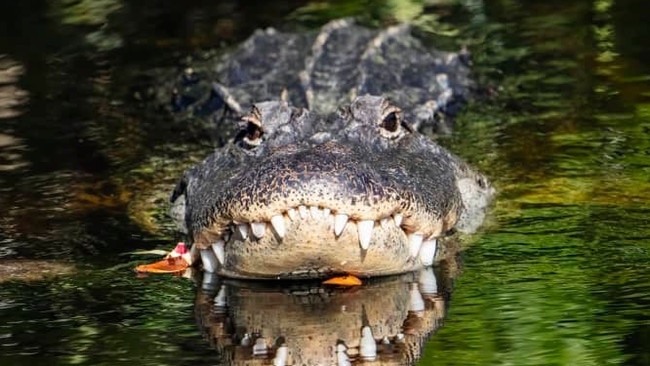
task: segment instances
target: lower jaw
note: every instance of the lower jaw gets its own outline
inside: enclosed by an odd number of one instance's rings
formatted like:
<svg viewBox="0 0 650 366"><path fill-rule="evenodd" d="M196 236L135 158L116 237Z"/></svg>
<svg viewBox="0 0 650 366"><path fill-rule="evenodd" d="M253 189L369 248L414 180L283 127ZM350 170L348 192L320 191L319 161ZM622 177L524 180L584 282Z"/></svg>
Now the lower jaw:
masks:
<svg viewBox="0 0 650 366"><path fill-rule="evenodd" d="M429 260L422 260L419 255L413 255L406 236L402 231L376 226L373 231L373 237L368 249L363 249L360 245L355 224L349 224L338 237L334 235L329 223L319 220L297 221L282 239L270 232L260 239L245 238L234 234L224 246L220 260L216 257L211 249L203 249L201 255L204 269L227 277L247 279L307 279L324 278L340 274L350 274L360 277L383 276L414 271L432 263L436 254L436 243L432 249Z"/></svg>

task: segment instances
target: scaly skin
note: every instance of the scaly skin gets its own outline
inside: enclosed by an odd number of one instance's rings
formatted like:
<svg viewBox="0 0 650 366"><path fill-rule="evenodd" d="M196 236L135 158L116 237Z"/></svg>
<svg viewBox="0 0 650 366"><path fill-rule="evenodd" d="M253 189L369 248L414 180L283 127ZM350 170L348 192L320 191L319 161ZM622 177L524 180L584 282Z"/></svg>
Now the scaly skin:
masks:
<svg viewBox="0 0 650 366"><path fill-rule="evenodd" d="M195 249L200 249L205 270L239 278L318 278L340 273L350 273L359 276L387 275L415 270L434 262L437 240L453 229L472 231L476 229L494 192L486 178L457 157L413 129L399 108L382 97L362 95L336 113L325 115L290 107L285 102L268 102L255 104L250 115L246 116L240 133L228 144L185 173L173 194L174 210L193 241Z"/></svg>

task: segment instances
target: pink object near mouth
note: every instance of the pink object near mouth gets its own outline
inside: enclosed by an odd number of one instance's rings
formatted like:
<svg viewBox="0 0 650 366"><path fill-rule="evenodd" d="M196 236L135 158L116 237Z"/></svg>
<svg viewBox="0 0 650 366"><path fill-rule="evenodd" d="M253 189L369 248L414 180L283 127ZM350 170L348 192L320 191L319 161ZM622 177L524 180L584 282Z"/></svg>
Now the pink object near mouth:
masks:
<svg viewBox="0 0 650 366"><path fill-rule="evenodd" d="M183 242L179 242L173 251L174 252L180 255L186 254L188 251L188 249L185 243Z"/></svg>

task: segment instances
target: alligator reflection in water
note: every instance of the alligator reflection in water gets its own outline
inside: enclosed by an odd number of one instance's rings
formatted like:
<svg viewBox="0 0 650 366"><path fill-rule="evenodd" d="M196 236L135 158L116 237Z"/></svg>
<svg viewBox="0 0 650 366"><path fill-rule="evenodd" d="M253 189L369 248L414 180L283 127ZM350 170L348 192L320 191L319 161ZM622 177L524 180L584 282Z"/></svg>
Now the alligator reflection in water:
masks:
<svg viewBox="0 0 650 366"><path fill-rule="evenodd" d="M458 271L454 254L434 269L429 267L416 272L398 276L372 279L361 288L337 289L310 282L258 282L227 280L205 272L195 300L195 312L198 323L210 344L219 351L226 365L245 365L263 364L286 365L329 364L348 365L371 361L381 364L400 365L415 363L420 357L422 347L427 338L442 325L453 279Z"/></svg>

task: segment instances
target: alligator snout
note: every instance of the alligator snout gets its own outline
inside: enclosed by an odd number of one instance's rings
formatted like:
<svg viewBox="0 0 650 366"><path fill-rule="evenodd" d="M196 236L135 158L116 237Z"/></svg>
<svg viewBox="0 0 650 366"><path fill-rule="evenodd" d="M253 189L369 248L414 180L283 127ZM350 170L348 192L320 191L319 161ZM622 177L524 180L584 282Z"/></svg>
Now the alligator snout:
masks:
<svg viewBox="0 0 650 366"><path fill-rule="evenodd" d="M237 221L270 221L272 214L286 212L290 209L297 209L301 206L327 208L330 212L345 214L358 220L372 220L388 216L400 210L405 201L402 197L404 194L397 185L390 182L396 178L385 175L365 163L361 157L362 153L353 147L345 147L336 141L322 144L298 148L292 148L290 153L276 152L266 159L251 164L249 169L236 176L233 181L234 186L241 188L231 190L218 201L217 206L224 207L221 214Z"/></svg>

